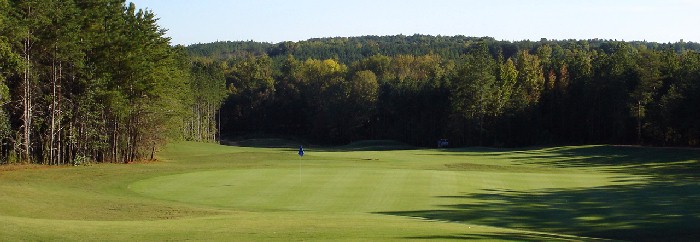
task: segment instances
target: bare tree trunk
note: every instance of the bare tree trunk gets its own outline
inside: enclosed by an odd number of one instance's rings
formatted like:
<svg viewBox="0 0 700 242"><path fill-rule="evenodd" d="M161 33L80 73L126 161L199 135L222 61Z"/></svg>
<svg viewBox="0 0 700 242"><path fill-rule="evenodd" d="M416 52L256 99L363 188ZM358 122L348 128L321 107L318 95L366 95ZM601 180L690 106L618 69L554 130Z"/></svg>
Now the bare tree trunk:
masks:
<svg viewBox="0 0 700 242"><path fill-rule="evenodd" d="M216 141L216 111L214 105L215 104L209 103L209 126L210 128L209 141L212 142Z"/></svg>
<svg viewBox="0 0 700 242"><path fill-rule="evenodd" d="M150 156L150 160L152 161L154 160L154 156L156 144L155 140L152 145L152 147Z"/></svg>
<svg viewBox="0 0 700 242"><path fill-rule="evenodd" d="M188 137L189 140L194 140L195 136L195 132L196 116L196 110L195 105L193 105L191 111L191 115L189 118Z"/></svg>
<svg viewBox="0 0 700 242"><path fill-rule="evenodd" d="M638 101L637 114L637 137L638 145L642 145L643 141L642 140L642 124L641 120L642 116L641 105L641 101Z"/></svg>
<svg viewBox="0 0 700 242"><path fill-rule="evenodd" d="M219 144L221 141L221 117L220 108L217 112L218 121L217 122L218 127L217 130L217 137Z"/></svg>
<svg viewBox="0 0 700 242"><path fill-rule="evenodd" d="M205 125L204 130L205 130L205 134L203 136L204 142L209 141L210 137L210 129L211 121L209 109L209 103L206 101L205 100L204 106L206 115L206 119L204 125Z"/></svg>
<svg viewBox="0 0 700 242"><path fill-rule="evenodd" d="M209 142L213 141L212 134L213 133L212 130L213 119L211 109L211 103L207 101L206 104L207 115L206 130L206 141Z"/></svg>
<svg viewBox="0 0 700 242"><path fill-rule="evenodd" d="M134 133L132 140L131 150L130 154L129 161L133 161L137 160L138 156L138 134L135 130Z"/></svg>
<svg viewBox="0 0 700 242"><path fill-rule="evenodd" d="M23 123L23 131L22 144L24 149L23 152L23 160L30 163L31 157L30 144L31 118L32 114L31 105L32 105L31 100L30 63L30 37L31 33L28 29L27 34L24 43L24 56L25 64L23 82L23 113L22 117ZM29 9L29 13L31 13L31 6Z"/></svg>
<svg viewBox="0 0 700 242"><path fill-rule="evenodd" d="M112 149L111 156L110 158L111 162L117 162L119 158L119 146L118 137L119 139L118 132L118 127L116 119L113 122L112 141Z"/></svg>
<svg viewBox="0 0 700 242"><path fill-rule="evenodd" d="M481 94L480 97L480 104L479 111L480 109L479 118L479 141L478 139L479 146L483 146L482 140L483 136L483 131L484 113L485 111L483 105L484 107L483 100L483 94Z"/></svg>
<svg viewBox="0 0 700 242"><path fill-rule="evenodd" d="M56 105L58 114L57 127L58 138L57 143L57 162L61 165L64 163L63 158L64 157L62 147L62 136L61 134L63 129L62 124L62 118L63 116L61 112L61 87L62 67L62 63L59 63L59 70L58 77L59 75L57 86L57 101Z"/></svg>
<svg viewBox="0 0 700 242"><path fill-rule="evenodd" d="M136 114L132 114L130 118L132 122L130 122L127 134L127 150L128 150L126 159L124 161L125 164L136 159L137 146L138 134L138 128L140 124L139 119L139 115L137 112ZM135 109L140 109L140 106Z"/></svg>
<svg viewBox="0 0 700 242"><path fill-rule="evenodd" d="M202 114L201 109L199 102L198 101L196 105L197 115L197 132L196 141L201 141L201 137L202 137L201 133L202 117L201 119Z"/></svg>
<svg viewBox="0 0 700 242"><path fill-rule="evenodd" d="M129 136L128 132L131 132L127 128L122 135L124 138L124 142L122 146L120 146L120 155L118 162L125 162L127 159L128 161L130 143Z"/></svg>
<svg viewBox="0 0 700 242"><path fill-rule="evenodd" d="M56 128L55 124L56 114L56 92L57 74L57 70L55 60L55 56L53 57L52 64L52 102L50 107L51 117L50 124L49 151L49 164L54 165L56 164L55 155L55 140Z"/></svg>
<svg viewBox="0 0 700 242"><path fill-rule="evenodd" d="M68 143L67 147L68 157L67 157L69 162L71 162L75 159L74 156L76 151L75 150L74 137L75 133L73 125L73 123L72 121L68 123L69 128L68 129Z"/></svg>
<svg viewBox="0 0 700 242"><path fill-rule="evenodd" d="M211 140L212 142L216 141L216 124L217 126L216 117L216 108L214 104L212 104L211 107L211 125L212 129L211 136Z"/></svg>

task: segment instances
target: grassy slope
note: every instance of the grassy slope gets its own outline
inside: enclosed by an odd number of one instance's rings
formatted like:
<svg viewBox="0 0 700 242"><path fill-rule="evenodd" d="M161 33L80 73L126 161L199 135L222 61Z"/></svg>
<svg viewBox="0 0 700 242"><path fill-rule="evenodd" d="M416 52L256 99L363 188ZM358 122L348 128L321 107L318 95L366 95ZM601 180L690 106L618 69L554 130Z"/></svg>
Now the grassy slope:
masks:
<svg viewBox="0 0 700 242"><path fill-rule="evenodd" d="M227 147L207 144L179 143L160 153L165 162L125 165L107 164L94 166L0 172L0 239L5 240L27 239L100 240L177 240L190 238L224 240L335 240L339 238L380 240L395 239L439 239L529 240L578 239L569 235L638 240L660 238L697 239L693 229L700 225L700 190L697 184L698 152L691 151L594 146L517 150L475 149L453 150L351 151L347 152L308 149L301 166L295 149L264 149L249 147Z"/></svg>

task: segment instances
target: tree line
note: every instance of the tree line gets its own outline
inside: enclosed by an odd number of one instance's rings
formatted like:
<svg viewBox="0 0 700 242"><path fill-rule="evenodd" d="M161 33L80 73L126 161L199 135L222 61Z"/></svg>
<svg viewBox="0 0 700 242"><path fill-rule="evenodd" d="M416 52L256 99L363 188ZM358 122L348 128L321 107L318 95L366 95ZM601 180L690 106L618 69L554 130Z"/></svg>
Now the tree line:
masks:
<svg viewBox="0 0 700 242"><path fill-rule="evenodd" d="M0 163L27 162L50 164L73 164L85 161L124 162L150 158L166 141L178 139L212 142L223 136L233 137L249 134L273 134L300 137L326 144L336 144L365 139L394 139L421 146L433 146L436 139L447 138L455 145L518 146L522 145L605 143L697 146L700 142L700 45L692 42L658 43L641 41L581 40L500 41L486 37L404 35L325 38L273 44L250 41L173 46L153 13L121 0L0 0Z"/></svg>
<svg viewBox="0 0 700 242"><path fill-rule="evenodd" d="M186 139L208 141L217 139L215 115L224 96L224 79L218 66L211 62L191 60L183 46L171 46L164 29L158 26L155 14L119 0L0 0L0 126L0 163L25 162L49 164L69 164L87 161L122 162L153 158L153 153L169 139Z"/></svg>
<svg viewBox="0 0 700 242"><path fill-rule="evenodd" d="M192 57L223 60L248 54L259 55L265 54L275 59L283 59L289 54L300 60L312 59L335 59L347 64L376 55L395 56L400 54L417 56L429 54L436 54L447 59L456 59L465 53L469 45L475 42L485 42L494 56L499 49L505 57L514 56L521 49L533 49L544 43L566 46L583 42L591 48L596 49L608 49L611 42L618 42L617 40L599 39L577 40L573 39L563 40L552 40L542 39L538 41L523 40L519 41L500 41L490 37L446 36L435 36L415 34L410 36L403 35L318 38L295 42L288 41L275 44L271 43L250 41L221 41L210 43L193 44L187 47L188 52ZM673 49L679 53L687 50L700 51L700 43L681 41L674 43L662 43L642 41L633 41L625 42L635 46L644 46L648 49L656 50Z"/></svg>
<svg viewBox="0 0 700 242"><path fill-rule="evenodd" d="M191 57L222 62L228 95L221 111L222 133L231 137L254 133L289 135L311 139L323 143L336 144L365 139L394 139L421 146L433 146L438 139L447 138L455 145L509 146L579 144L598 143L697 146L700 142L700 47L694 42L660 43L640 41L584 40L497 41L492 38L428 36L427 35L375 37L329 38L274 44L254 42L221 42L188 46Z"/></svg>

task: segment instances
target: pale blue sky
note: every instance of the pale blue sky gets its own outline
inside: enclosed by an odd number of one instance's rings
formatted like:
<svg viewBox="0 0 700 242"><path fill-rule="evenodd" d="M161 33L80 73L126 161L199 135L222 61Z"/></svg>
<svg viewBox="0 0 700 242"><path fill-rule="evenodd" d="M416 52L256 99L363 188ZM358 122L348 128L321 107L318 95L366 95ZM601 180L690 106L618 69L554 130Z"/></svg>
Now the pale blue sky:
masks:
<svg viewBox="0 0 700 242"><path fill-rule="evenodd" d="M135 3L137 7L151 9L160 18L159 25L166 28L173 44L188 44L221 41L251 40L275 43L283 41L296 41L319 37L411 34L489 36L500 40L578 39L598 38L624 40L642 40L662 42L675 42L680 40L700 42L700 1L692 0L512 0L479 1L463 0L347 0L343 1L299 0L127 0Z"/></svg>

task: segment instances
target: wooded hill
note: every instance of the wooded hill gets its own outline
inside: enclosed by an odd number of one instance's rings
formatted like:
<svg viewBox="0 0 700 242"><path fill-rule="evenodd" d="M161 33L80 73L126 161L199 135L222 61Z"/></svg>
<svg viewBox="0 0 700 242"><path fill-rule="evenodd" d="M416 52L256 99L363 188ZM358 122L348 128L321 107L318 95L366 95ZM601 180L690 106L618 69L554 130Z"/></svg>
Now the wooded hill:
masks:
<svg viewBox="0 0 700 242"><path fill-rule="evenodd" d="M299 136L325 143L341 143L365 139L395 139L415 145L434 146L437 139L447 138L455 145L515 146L550 144L582 144L597 143L698 146L700 139L700 44L691 42L661 43L638 41L630 42L598 39L582 40L499 41L487 37L399 35L379 37L375 36L324 38L274 44L249 41L194 44L186 49L194 59L220 63L229 93L221 112L222 132L230 136L260 133Z"/></svg>
<svg viewBox="0 0 700 242"><path fill-rule="evenodd" d="M458 36L370 36L347 38L324 38L274 44L248 41L172 46L154 14L120 0L0 0L0 163L27 162L50 164L75 164L87 161L126 162L148 158L169 140L215 141L219 138L219 128L228 138L251 134L289 135L325 144L338 144L367 139L394 139L414 145L434 146L437 139L446 138L454 145L514 146L545 144L606 143L699 146L700 139L700 45L681 41L676 43L630 42L607 40L550 40L509 42L486 38Z"/></svg>
<svg viewBox="0 0 700 242"><path fill-rule="evenodd" d="M247 41L224 41L200 44L194 44L187 47L188 52L191 56L224 60L249 54L258 55L266 54L271 57L285 57L292 54L298 60L315 59L333 59L338 60L347 65L360 60L376 55L394 56L399 55L417 55L437 54L444 58L451 59L456 59L467 53L470 44L477 42L486 42L494 56L500 50L505 57L513 57L520 49L534 49L543 44L558 45L563 47L575 44L585 44L591 48L597 49L601 48L608 49L612 42L619 42L615 40L598 39L580 40L552 40L542 39L538 41L499 41L489 37L445 36L415 35L409 36L402 35L388 36L335 37L331 38L315 38L304 41L294 42L288 41L275 44L263 42ZM685 50L700 51L700 43L680 41L682 42L670 43L661 43L642 41L636 41L626 42L634 46L644 46L648 49L657 50L673 49L679 53Z"/></svg>

